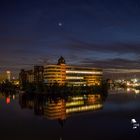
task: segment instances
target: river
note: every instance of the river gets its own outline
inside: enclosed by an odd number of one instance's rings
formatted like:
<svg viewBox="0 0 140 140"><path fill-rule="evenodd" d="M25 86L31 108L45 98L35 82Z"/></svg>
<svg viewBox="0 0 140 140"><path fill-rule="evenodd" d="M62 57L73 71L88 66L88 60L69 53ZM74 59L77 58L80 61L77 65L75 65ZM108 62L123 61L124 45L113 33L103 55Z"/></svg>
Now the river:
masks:
<svg viewBox="0 0 140 140"><path fill-rule="evenodd" d="M10 95L7 95L0 93L0 139L5 140L14 139L23 140L27 139L38 140L42 139L51 140L119 140L123 139L130 140L140 139L140 127L138 126L140 122L140 94L132 93L118 93L116 94L109 94L105 101L101 98L100 94L92 95L76 95L72 97L68 97L67 99L59 98L46 98L43 96L37 96L37 97L25 95L18 95L14 94ZM134 129L134 125L130 120L135 119L137 123L137 128Z"/></svg>

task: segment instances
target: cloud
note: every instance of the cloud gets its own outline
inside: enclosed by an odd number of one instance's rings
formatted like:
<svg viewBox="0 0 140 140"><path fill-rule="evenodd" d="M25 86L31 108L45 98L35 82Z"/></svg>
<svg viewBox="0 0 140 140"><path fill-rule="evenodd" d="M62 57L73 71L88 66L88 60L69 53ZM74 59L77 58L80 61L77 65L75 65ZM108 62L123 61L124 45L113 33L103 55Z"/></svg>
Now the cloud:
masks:
<svg viewBox="0 0 140 140"><path fill-rule="evenodd" d="M35 43L36 42L32 40L34 39L24 37L12 36L8 36L6 37L0 37L0 46L4 46L2 47L7 46L11 46L9 47L13 46L22 45L27 45Z"/></svg>
<svg viewBox="0 0 140 140"><path fill-rule="evenodd" d="M133 53L135 54L138 55L140 54L140 43L127 43L123 42L125 43L118 42L108 43L109 44L105 43L97 43L99 44L94 43L90 43L83 41L71 38L69 38L69 43L68 41L67 48L68 48L72 50L79 51L91 51L108 53L108 52L110 53L125 54L130 53L128 54Z"/></svg>
<svg viewBox="0 0 140 140"><path fill-rule="evenodd" d="M124 69L140 69L140 61L138 60L130 60L126 59L114 58L116 59L112 59L98 60L88 59L82 60L81 59L80 64L93 67L109 68Z"/></svg>
<svg viewBox="0 0 140 140"><path fill-rule="evenodd" d="M122 74L125 73L123 74L128 73L139 73L140 75L140 69L104 69L104 72L107 73L115 73L113 74L117 73L119 74L122 73Z"/></svg>

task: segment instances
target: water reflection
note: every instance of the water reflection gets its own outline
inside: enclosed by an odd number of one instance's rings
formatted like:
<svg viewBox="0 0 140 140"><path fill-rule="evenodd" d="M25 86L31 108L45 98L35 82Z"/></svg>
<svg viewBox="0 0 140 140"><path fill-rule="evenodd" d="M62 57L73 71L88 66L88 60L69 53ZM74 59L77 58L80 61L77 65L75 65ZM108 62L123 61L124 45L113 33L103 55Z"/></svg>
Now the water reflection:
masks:
<svg viewBox="0 0 140 140"><path fill-rule="evenodd" d="M64 120L74 114L79 113L101 109L103 108L103 99L101 96L101 94L94 94L82 95L68 96L67 98L57 97L56 98L52 97L48 97L44 95L37 95L21 94L19 97L19 103L22 109L23 108L29 108L34 110L35 115L40 115L48 119L53 120Z"/></svg>
<svg viewBox="0 0 140 140"><path fill-rule="evenodd" d="M137 94L126 94L126 92L121 94L113 94L109 95L105 103L104 100L106 97L101 94L97 94L77 95L64 97L60 96L51 96L39 94L4 94L0 93L0 114L1 112L0 118L1 128L0 130L3 137L9 139L43 139L49 139L53 140L60 139L68 139L66 140L77 139L83 140L90 139L88 140L97 139L126 139L130 137L130 139L136 139L139 135L139 129L138 124L140 121L140 95L134 96ZM132 119L136 119L137 123L133 124L129 121ZM96 111L101 109L104 108L102 111ZM133 129L133 127L137 127L138 129ZM41 117L36 117L35 115L39 116ZM57 122L51 120L56 120ZM8 135L3 134L5 133L8 134ZM30 135L30 138L27 136ZM43 117L44 119L40 119Z"/></svg>
<svg viewBox="0 0 140 140"><path fill-rule="evenodd" d="M131 93L140 94L140 90L133 88L127 88L127 93Z"/></svg>
<svg viewBox="0 0 140 140"><path fill-rule="evenodd" d="M13 94L12 92L12 94L6 93L0 93L0 99L4 99L6 103L6 104L10 104L13 99L14 101L17 97L17 94Z"/></svg>
<svg viewBox="0 0 140 140"><path fill-rule="evenodd" d="M140 90L135 88L118 88L114 90L109 90L109 94L116 94L120 93L131 94L140 94Z"/></svg>

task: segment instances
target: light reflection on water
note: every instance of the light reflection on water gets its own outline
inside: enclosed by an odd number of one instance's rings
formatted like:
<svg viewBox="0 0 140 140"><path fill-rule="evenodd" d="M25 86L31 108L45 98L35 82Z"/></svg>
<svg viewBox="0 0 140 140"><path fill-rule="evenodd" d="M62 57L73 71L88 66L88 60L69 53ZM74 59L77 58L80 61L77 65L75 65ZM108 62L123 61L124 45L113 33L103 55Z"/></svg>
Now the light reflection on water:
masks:
<svg viewBox="0 0 140 140"><path fill-rule="evenodd" d="M127 88L127 92L130 93L140 94L140 90L139 90L132 88Z"/></svg>
<svg viewBox="0 0 140 140"><path fill-rule="evenodd" d="M90 111L101 109L103 108L103 102L100 94L96 94L94 95L90 94L86 95L80 95L70 96L65 99L64 98L56 97L47 97L44 95L30 96L27 94L23 94L19 96L19 103L22 109L23 108L30 108L34 110L35 115L41 115L46 118L52 120L58 120L56 119L64 120L68 117L75 113Z"/></svg>
<svg viewBox="0 0 140 140"><path fill-rule="evenodd" d="M110 94L116 94L120 93L133 94L140 94L140 90L133 88L118 88L114 90L110 90L109 93Z"/></svg>
<svg viewBox="0 0 140 140"><path fill-rule="evenodd" d="M60 139L69 140L74 139L84 140L89 139L87 140L98 139L139 139L139 129L134 131L132 128L130 121L133 117L140 123L140 94L136 94L131 92L133 94L127 93L120 93L119 95L117 91L117 94L110 94L104 102L99 94L93 95L92 94L80 96L78 95L66 98L62 98L58 97L54 98L50 98L43 96L34 96L25 94L19 95L4 95L0 94L0 121L1 127L0 129L1 133L1 137L5 139L13 138L24 139L43 139L56 140Z"/></svg>

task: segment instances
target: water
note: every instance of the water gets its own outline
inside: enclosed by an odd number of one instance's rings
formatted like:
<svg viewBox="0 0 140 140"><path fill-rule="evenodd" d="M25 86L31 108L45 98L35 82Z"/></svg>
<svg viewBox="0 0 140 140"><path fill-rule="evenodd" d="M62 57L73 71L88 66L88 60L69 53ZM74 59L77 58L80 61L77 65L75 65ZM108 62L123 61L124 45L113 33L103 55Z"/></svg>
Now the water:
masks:
<svg viewBox="0 0 140 140"><path fill-rule="evenodd" d="M140 94L130 93L121 93L119 94L112 94L108 96L104 103L102 99L97 93L96 96L91 95L85 96L80 96L70 97L66 99L57 98L51 99L49 98L29 96L25 95L20 96L16 95L7 96L0 94L0 139L8 140L9 139L18 139L23 140L28 139L41 140L39 139L56 140L101 140L99 139L107 140L105 139L112 140L129 139L131 140L140 139L140 128L134 129L131 123L131 119L135 118L140 124Z"/></svg>

